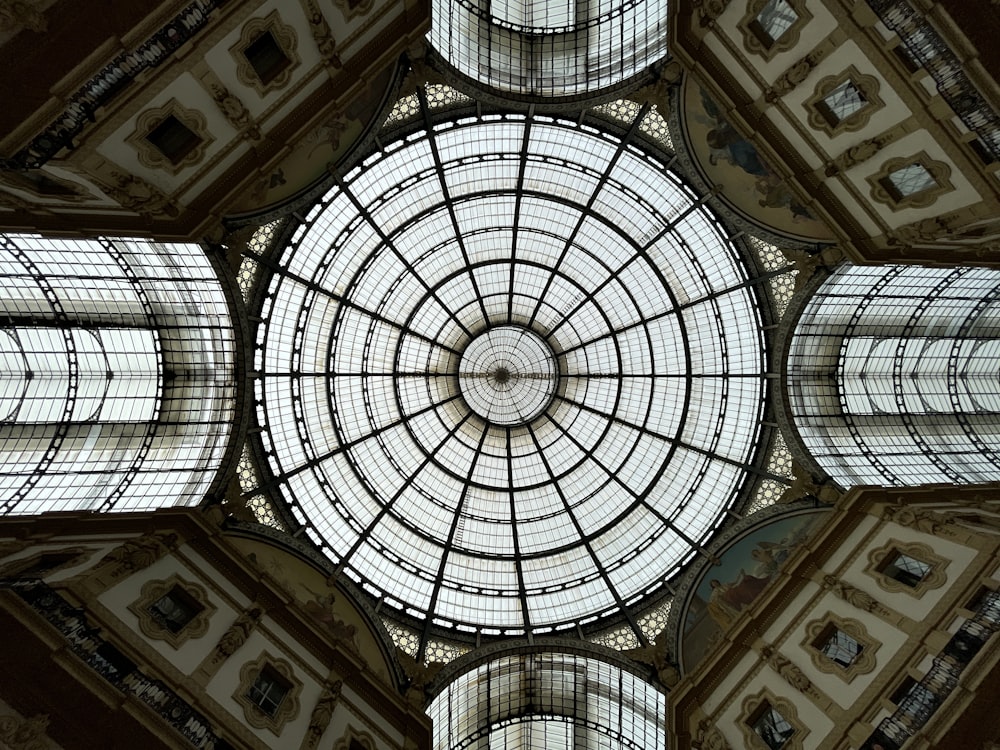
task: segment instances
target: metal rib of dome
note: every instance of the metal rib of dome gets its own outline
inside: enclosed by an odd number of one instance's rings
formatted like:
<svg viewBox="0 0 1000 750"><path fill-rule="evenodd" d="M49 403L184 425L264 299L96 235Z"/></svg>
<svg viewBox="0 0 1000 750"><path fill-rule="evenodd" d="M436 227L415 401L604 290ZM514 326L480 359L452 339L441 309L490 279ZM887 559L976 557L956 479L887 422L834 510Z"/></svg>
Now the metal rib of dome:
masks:
<svg viewBox="0 0 1000 750"><path fill-rule="evenodd" d="M439 626L489 633L550 632L603 618L621 619L664 585L720 525L753 469L765 396L764 347L751 277L714 216L678 177L632 144L584 125L548 118L507 115L448 121L389 144L341 180L308 215L274 265L258 335L258 415L275 488L326 554L382 604Z"/></svg>

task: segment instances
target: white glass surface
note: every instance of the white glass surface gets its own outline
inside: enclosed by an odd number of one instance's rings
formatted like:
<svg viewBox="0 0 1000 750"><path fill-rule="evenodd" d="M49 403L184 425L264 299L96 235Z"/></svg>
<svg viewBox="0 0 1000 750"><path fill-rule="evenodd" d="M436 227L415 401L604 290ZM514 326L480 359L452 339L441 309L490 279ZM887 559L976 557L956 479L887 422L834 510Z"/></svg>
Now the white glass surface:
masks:
<svg viewBox="0 0 1000 750"><path fill-rule="evenodd" d="M433 47L460 73L487 86L519 95L561 96L593 92L627 80L667 55L667 6L666 0L603 0L568 2L561 0L433 0L432 25L428 38Z"/></svg>
<svg viewBox="0 0 1000 750"><path fill-rule="evenodd" d="M622 610L624 603L660 588L714 531L752 473L765 395L763 341L750 274L717 221L683 182L653 158L567 121L506 119L449 123L393 144L351 173L284 250L263 313L259 422L265 426L275 486L313 525L331 559L389 605L445 626L549 631Z"/></svg>

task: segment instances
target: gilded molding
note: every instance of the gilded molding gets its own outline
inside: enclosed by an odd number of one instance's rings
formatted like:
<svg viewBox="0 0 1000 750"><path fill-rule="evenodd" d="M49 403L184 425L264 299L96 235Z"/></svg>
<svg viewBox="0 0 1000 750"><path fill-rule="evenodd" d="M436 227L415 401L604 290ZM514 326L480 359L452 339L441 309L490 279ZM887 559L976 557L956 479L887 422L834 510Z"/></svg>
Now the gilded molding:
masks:
<svg viewBox="0 0 1000 750"><path fill-rule="evenodd" d="M879 603L876 599L866 592L832 575L824 574L822 581L824 587L842 600L863 611L872 613L882 618L891 618L894 613Z"/></svg>
<svg viewBox="0 0 1000 750"><path fill-rule="evenodd" d="M135 129L125 140L136 150L140 163L151 169L161 169L173 175L202 161L207 147L214 139L208 131L206 117L200 112L183 107L176 98L172 98L162 106L147 110L141 113L137 119ZM175 161L149 138L168 118L173 118L197 138L197 142Z"/></svg>
<svg viewBox="0 0 1000 750"><path fill-rule="evenodd" d="M807 111L809 124L816 129L821 130L831 137L840 133L856 131L866 126L874 113L884 107L884 102L879 95L879 82L874 76L863 74L852 64L842 74L825 77L819 81L812 96L803 103ZM831 122L823 111L822 106L826 98L835 90L846 82L850 82L865 101L860 108L835 122Z"/></svg>
<svg viewBox="0 0 1000 750"><path fill-rule="evenodd" d="M803 741L809 732L809 728L802 723L798 716L797 710L794 703L784 698L780 698L764 687L758 694L746 697L743 702L737 723L744 737L744 747L748 750L770 750L753 728L752 723L766 705L777 711L785 721L793 727L794 731L782 745L782 750L803 750Z"/></svg>
<svg viewBox="0 0 1000 750"><path fill-rule="evenodd" d="M25 718L13 715L0 716L0 743L8 750L48 750L52 746L47 736L49 718L48 714L38 714L30 718Z"/></svg>
<svg viewBox="0 0 1000 750"><path fill-rule="evenodd" d="M47 21L43 13L38 10L29 0L0 0L0 33L9 33L13 34L25 29L38 33L46 32L47 28Z"/></svg>
<svg viewBox="0 0 1000 750"><path fill-rule="evenodd" d="M696 737L691 746L704 750L731 750L731 747L718 727L712 724L707 719L699 722Z"/></svg>
<svg viewBox="0 0 1000 750"><path fill-rule="evenodd" d="M259 607L253 607L241 613L233 623L220 638L214 649L214 661L220 662L233 655L248 639L250 634L258 624L263 614L263 610Z"/></svg>
<svg viewBox="0 0 1000 750"><path fill-rule="evenodd" d="M780 52L787 51L797 45L803 27L812 19L812 15L807 8L804 0L786 0L797 17L787 30L777 39L770 41L763 39L755 29L758 16L767 4L769 0L750 0L746 12L737 25L742 35L744 49L751 54L762 56L765 60L770 60Z"/></svg>
<svg viewBox="0 0 1000 750"><path fill-rule="evenodd" d="M316 0L302 0L302 5L308 19L311 34L322 56L336 69L342 68L342 62L337 52L337 48L332 31Z"/></svg>
<svg viewBox="0 0 1000 750"><path fill-rule="evenodd" d="M912 528L930 535L947 538L955 538L959 536L956 527L955 519L947 515L933 511L915 508L907 505L886 506L882 514L884 519L905 527Z"/></svg>
<svg viewBox="0 0 1000 750"><path fill-rule="evenodd" d="M257 91L260 96L284 87L289 83L293 71L300 63L297 47L298 41L296 32L291 26L283 22L277 10L262 18L252 18L243 26L239 41L228 50L237 66L237 78L247 86ZM266 82L262 80L246 55L246 49L268 32L289 62L286 66Z"/></svg>
<svg viewBox="0 0 1000 750"><path fill-rule="evenodd" d="M138 619L140 631L149 638L166 642L176 649L188 640L202 637L208 631L210 620L217 608L211 603L205 588L199 584L182 579L176 573L168 578L148 581L144 583L138 599L127 606ZM175 587L181 589L200 606L200 610L176 632L172 631L153 615L151 608L158 600L169 593Z"/></svg>
<svg viewBox="0 0 1000 750"><path fill-rule="evenodd" d="M785 682L798 691L806 695L818 695L810 679L803 673L801 669L783 654L775 646L765 643L760 649L760 653L770 668L776 672Z"/></svg>
<svg viewBox="0 0 1000 750"><path fill-rule="evenodd" d="M876 173L866 178L871 187L871 197L876 201L886 205L895 211L907 208L917 208L931 206L939 196L954 189L950 179L951 169L947 163L931 159L926 152L922 151L911 156L895 158L886 161ZM907 195L893 195L890 191L889 179L892 174L913 165L924 167L933 179L935 185Z"/></svg>
<svg viewBox="0 0 1000 750"><path fill-rule="evenodd" d="M345 733L338 741L332 750L351 750L353 743L357 743L364 750L376 750L376 745L372 736L366 732L356 729L349 724Z"/></svg>
<svg viewBox="0 0 1000 750"><path fill-rule="evenodd" d="M254 727L260 729L268 729L278 736L288 722L298 716L300 709L299 695L303 687L302 682L295 677L291 664L286 660L272 656L263 650L256 660L244 664L240 671L240 682L232 697L242 707L246 720ZM267 668L274 670L287 684L289 688L272 715L268 714L250 698L248 694L261 672Z"/></svg>
<svg viewBox="0 0 1000 750"><path fill-rule="evenodd" d="M150 219L161 217L176 218L180 213L174 201L154 186L139 177L111 170L109 177L102 182L102 190L122 207Z"/></svg>
<svg viewBox="0 0 1000 750"><path fill-rule="evenodd" d="M323 734L329 725L339 701L343 685L342 680L337 680L324 688L311 714L303 747L309 749L315 748Z"/></svg>
<svg viewBox="0 0 1000 750"><path fill-rule="evenodd" d="M770 103L775 103L782 97L789 93L806 80L816 66L825 56L825 49L820 48L813 51L798 60L780 75L775 80L767 90L764 99Z"/></svg>
<svg viewBox="0 0 1000 750"><path fill-rule="evenodd" d="M891 592L903 592L920 599L928 590L941 587L947 580L944 571L948 563L946 559L934 553L930 546L919 542L905 542L891 538L886 545L871 552L868 557L869 563L864 572L875 580L882 589ZM906 555L930 566L929 570L915 585L910 586L885 574L883 571L897 553Z"/></svg>
<svg viewBox="0 0 1000 750"><path fill-rule="evenodd" d="M732 0L694 0L694 4L699 18L699 25L703 28L713 28L718 18L722 15L729 5Z"/></svg>
<svg viewBox="0 0 1000 750"><path fill-rule="evenodd" d="M890 134L883 135L867 139L848 148L829 163L824 173L828 177L833 177L854 167L872 158L877 154L888 144L895 140L894 136Z"/></svg>
<svg viewBox="0 0 1000 750"><path fill-rule="evenodd" d="M874 640L860 621L850 618L843 618L827 611L825 616L806 625L806 636L801 645L809 655L814 666L821 672L837 675L848 683L860 674L872 673L876 665L875 653L881 644ZM846 667L835 662L821 650L820 643L834 628L844 633L854 640L862 649Z"/></svg>
<svg viewBox="0 0 1000 750"><path fill-rule="evenodd" d="M349 21L358 16L364 16L370 11L374 4L374 0L334 0L335 5L344 13L345 20Z"/></svg>
<svg viewBox="0 0 1000 750"><path fill-rule="evenodd" d="M68 586L78 584L91 593L98 593L111 587L122 579L147 568L177 547L179 539L177 534L160 532L144 535L128 540L108 553L92 568L65 582Z"/></svg>

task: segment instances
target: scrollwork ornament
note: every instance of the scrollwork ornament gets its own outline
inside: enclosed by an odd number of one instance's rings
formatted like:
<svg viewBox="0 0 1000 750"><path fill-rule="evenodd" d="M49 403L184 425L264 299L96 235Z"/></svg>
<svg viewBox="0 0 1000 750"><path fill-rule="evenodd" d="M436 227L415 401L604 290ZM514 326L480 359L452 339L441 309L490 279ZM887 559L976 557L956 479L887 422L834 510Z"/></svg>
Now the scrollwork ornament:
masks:
<svg viewBox="0 0 1000 750"><path fill-rule="evenodd" d="M730 0L696 0L696 6L698 10L699 20L700 26L704 28L712 28L717 20L723 13L729 5Z"/></svg>
<svg viewBox="0 0 1000 750"><path fill-rule="evenodd" d="M883 136L868 139L848 148L845 152L837 156L825 170L826 176L833 177L858 165L873 157L893 139L889 137Z"/></svg>
<svg viewBox="0 0 1000 750"><path fill-rule="evenodd" d="M215 648L216 653L223 658L228 658L248 640L250 634L259 622L263 612L260 607L254 607L240 614L240 615L221 637Z"/></svg>
<svg viewBox="0 0 1000 750"><path fill-rule="evenodd" d="M51 746L46 736L49 720L49 716L45 714L39 714L27 719L12 715L0 716L0 744L11 750L47 750Z"/></svg>
<svg viewBox="0 0 1000 750"><path fill-rule="evenodd" d="M772 646L766 645L761 649L761 653L770 667L782 677L787 683L800 692L807 694L813 692L813 685L811 681L802 671L799 667Z"/></svg>
<svg viewBox="0 0 1000 750"><path fill-rule="evenodd" d="M179 215L179 211L170 198L165 195L155 187L138 177L115 172L111 174L115 182L106 186L106 191L111 198L117 202L124 208L134 211L148 218L153 218L159 216L175 217Z"/></svg>
<svg viewBox="0 0 1000 750"><path fill-rule="evenodd" d="M704 750L731 750L731 746L722 734L718 727L706 720L702 720L699 724L698 728L697 737L693 745Z"/></svg>
<svg viewBox="0 0 1000 750"><path fill-rule="evenodd" d="M27 29L39 33L47 31L47 22L43 13L25 0L0 0L0 32L7 33L15 33L23 29Z"/></svg>
<svg viewBox="0 0 1000 750"><path fill-rule="evenodd" d="M342 61L336 51L336 45L331 28L315 0L305 0L305 6L307 10L311 34L322 56L330 62L333 67L338 69L342 67Z"/></svg>
<svg viewBox="0 0 1000 750"><path fill-rule="evenodd" d="M918 509L903 505L885 507L883 514L884 519L905 527L912 528L931 535L943 537L955 537L955 520L945 515L933 511Z"/></svg>
<svg viewBox="0 0 1000 750"><path fill-rule="evenodd" d="M816 52L807 55L796 62L775 80L765 96L766 101L774 103L783 96L791 92L807 78L824 55Z"/></svg>
<svg viewBox="0 0 1000 750"><path fill-rule="evenodd" d="M306 747L311 748L315 747L331 721L342 691L343 680L337 680L323 690L311 715L309 725L307 730Z"/></svg>
<svg viewBox="0 0 1000 750"><path fill-rule="evenodd" d="M877 600L869 594L834 576L828 574L823 576L823 585L839 598L847 602L858 609L875 614L882 615L888 614L888 610L881 606Z"/></svg>

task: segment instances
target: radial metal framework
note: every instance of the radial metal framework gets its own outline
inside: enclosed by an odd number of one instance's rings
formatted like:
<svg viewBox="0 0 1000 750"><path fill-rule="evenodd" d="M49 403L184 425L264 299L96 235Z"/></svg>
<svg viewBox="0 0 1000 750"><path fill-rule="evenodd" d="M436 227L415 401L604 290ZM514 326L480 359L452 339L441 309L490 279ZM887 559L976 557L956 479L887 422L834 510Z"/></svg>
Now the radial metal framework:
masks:
<svg viewBox="0 0 1000 750"><path fill-rule="evenodd" d="M433 123L425 109L425 128L387 144L341 180L307 216L284 249L257 260L269 272L257 340L258 418L270 475L261 486L281 496L308 534L342 570L395 615L421 623L423 644L434 627L490 635L551 632L598 622L631 622L635 611L665 592L668 582L710 537L760 468L755 464L766 397L765 354L756 277L713 214L679 177L631 141L645 110L623 139L578 123L537 116L492 115Z"/></svg>

